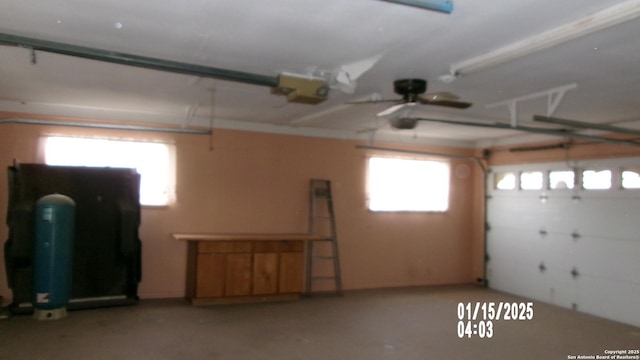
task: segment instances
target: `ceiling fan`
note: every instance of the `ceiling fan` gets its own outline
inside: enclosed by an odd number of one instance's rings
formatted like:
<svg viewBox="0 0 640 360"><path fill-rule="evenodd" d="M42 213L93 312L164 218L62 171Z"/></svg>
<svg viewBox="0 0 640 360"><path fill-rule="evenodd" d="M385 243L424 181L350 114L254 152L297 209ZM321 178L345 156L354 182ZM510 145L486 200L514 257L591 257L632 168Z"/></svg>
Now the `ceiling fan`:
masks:
<svg viewBox="0 0 640 360"><path fill-rule="evenodd" d="M377 116L385 116L393 114L404 108L418 104L439 106L463 109L470 107L472 103L460 101L458 96L449 92L444 92L426 93L427 81L420 79L401 79L394 81L394 90L397 94L402 95L402 99L390 99L374 100L354 102L350 102L347 104L361 104L387 102L395 102L396 104L378 113Z"/></svg>

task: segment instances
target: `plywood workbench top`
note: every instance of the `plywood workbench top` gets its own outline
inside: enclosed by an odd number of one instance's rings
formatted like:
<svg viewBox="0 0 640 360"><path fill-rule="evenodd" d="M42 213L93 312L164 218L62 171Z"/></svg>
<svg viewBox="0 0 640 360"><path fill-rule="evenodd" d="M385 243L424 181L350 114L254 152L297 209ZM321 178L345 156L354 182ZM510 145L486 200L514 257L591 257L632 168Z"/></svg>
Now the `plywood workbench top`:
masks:
<svg viewBox="0 0 640 360"><path fill-rule="evenodd" d="M277 240L284 241L290 240L297 241L307 241L320 240L323 238L317 235L305 234L281 233L282 234L273 233L243 233L217 234L195 233L172 233L172 237L177 240L188 241L279 241Z"/></svg>

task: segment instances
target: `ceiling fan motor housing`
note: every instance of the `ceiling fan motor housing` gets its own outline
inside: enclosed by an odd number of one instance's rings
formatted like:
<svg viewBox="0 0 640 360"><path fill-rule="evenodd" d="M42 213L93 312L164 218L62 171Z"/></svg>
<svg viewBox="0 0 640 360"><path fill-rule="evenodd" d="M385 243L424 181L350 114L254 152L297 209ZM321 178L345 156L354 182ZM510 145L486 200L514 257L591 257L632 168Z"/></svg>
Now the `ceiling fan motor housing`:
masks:
<svg viewBox="0 0 640 360"><path fill-rule="evenodd" d="M402 79L394 81L394 88L395 92L402 95L409 94L421 94L425 92L427 88L427 81L420 79Z"/></svg>
<svg viewBox="0 0 640 360"><path fill-rule="evenodd" d="M427 86L427 81L420 79L402 79L394 81L394 91L398 94L402 95L407 102L415 102L418 95L426 92Z"/></svg>

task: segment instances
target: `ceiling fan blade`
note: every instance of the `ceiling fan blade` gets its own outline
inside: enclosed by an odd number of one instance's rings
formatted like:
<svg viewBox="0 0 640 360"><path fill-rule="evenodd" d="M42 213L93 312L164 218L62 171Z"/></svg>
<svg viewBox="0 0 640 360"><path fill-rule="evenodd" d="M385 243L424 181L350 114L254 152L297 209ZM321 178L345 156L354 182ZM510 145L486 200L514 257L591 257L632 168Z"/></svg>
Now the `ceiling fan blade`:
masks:
<svg viewBox="0 0 640 360"><path fill-rule="evenodd" d="M410 102L406 103L403 103L392 106L376 114L376 116L381 117L388 116L400 111L406 108L407 107L412 107L416 105L416 103L414 102Z"/></svg>
<svg viewBox="0 0 640 360"><path fill-rule="evenodd" d="M381 99L379 100L371 100L359 101L345 102L345 104L355 105L360 104L375 104L379 103L396 102L401 102L404 100L402 99Z"/></svg>
<svg viewBox="0 0 640 360"><path fill-rule="evenodd" d="M421 104L439 106L455 108L461 109L465 109L471 106L472 103L454 100L442 99L438 99L432 100L419 97L418 100Z"/></svg>
<svg viewBox="0 0 640 360"><path fill-rule="evenodd" d="M419 96L423 99L426 99L431 101L444 100L458 100L459 98L460 97L450 92L435 92L433 93L427 93L423 95Z"/></svg>

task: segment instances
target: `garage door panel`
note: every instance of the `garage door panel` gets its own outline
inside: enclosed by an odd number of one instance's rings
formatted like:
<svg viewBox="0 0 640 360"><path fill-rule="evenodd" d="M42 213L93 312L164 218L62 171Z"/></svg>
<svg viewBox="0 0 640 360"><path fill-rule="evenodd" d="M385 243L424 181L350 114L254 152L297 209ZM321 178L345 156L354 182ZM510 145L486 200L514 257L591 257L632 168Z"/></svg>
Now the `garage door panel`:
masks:
<svg viewBox="0 0 640 360"><path fill-rule="evenodd" d="M584 235L607 237L640 239L635 233L629 231L630 228L638 228L640 219L640 199L582 199L578 203L568 198L549 198L546 203L542 203L538 200L528 201L519 201L513 197L508 198L492 198L489 202L487 220L492 228L497 227L514 227L538 231L543 229L549 232L560 232L568 234L576 233ZM603 227L604 222L608 225Z"/></svg>
<svg viewBox="0 0 640 360"><path fill-rule="evenodd" d="M541 260L545 263L546 267L563 271L570 272L575 261L575 245L572 239L562 234L556 234L552 233L545 236L541 241L544 245L544 252L541 256Z"/></svg>
<svg viewBox="0 0 640 360"><path fill-rule="evenodd" d="M538 199L528 199L531 201L518 201L518 199L513 197L508 198L493 198L489 200L487 220L491 227L516 227L531 230L538 232L542 230L558 232L572 233L577 225L572 222L566 220L567 216L572 216L577 215L580 205L575 203L569 198L550 198L544 204Z"/></svg>
<svg viewBox="0 0 640 360"><path fill-rule="evenodd" d="M491 288L509 293L555 304L564 307L571 308L576 298L576 281L571 274L571 269L563 264L559 267L547 266L544 270L540 270L539 266L530 262L523 262L507 257L492 257L487 266L489 284Z"/></svg>
<svg viewBox="0 0 640 360"><path fill-rule="evenodd" d="M539 233L539 231L545 228L544 224L539 217L531 213L524 213L520 214L515 212L509 214L497 219L488 219L487 221L490 229L499 228L508 228L517 229L524 233Z"/></svg>
<svg viewBox="0 0 640 360"><path fill-rule="evenodd" d="M583 199L573 218L570 222L573 228L581 235L608 238L626 239L639 241L640 227L640 198L629 198L625 199L613 198L601 198Z"/></svg>
<svg viewBox="0 0 640 360"><path fill-rule="evenodd" d="M576 281L566 269L558 269L552 268L544 275L548 285L545 290L548 298L548 302L561 307L569 308L573 308L574 304L577 304L576 299Z"/></svg>
<svg viewBox="0 0 640 360"><path fill-rule="evenodd" d="M620 322L635 324L640 324L640 315L638 299L640 299L640 284L627 282L613 281L611 279L588 276L583 276L578 281L578 290L581 301L578 306L578 310ZM630 311L630 309L635 309L635 311Z"/></svg>
<svg viewBox="0 0 640 360"><path fill-rule="evenodd" d="M542 237L538 233L522 235L522 231L515 229L505 229L500 228L489 231L491 241L488 242L487 253L490 259L489 264L495 259L505 259L522 264L526 264L539 270L542 265L543 270L552 268L569 274L577 262L578 249L574 240L568 236L553 234L548 234Z"/></svg>
<svg viewBox="0 0 640 360"><path fill-rule="evenodd" d="M524 234L518 229L495 228L490 231L493 241L487 249L487 253L491 258L496 257L508 258L527 263L536 264L537 258L541 257L544 252L544 245L540 243L539 234Z"/></svg>
<svg viewBox="0 0 640 360"><path fill-rule="evenodd" d="M549 232L571 234L575 228L575 224L571 221L567 220L578 215L580 208L579 204L575 203L571 198L565 197L560 198L550 197L544 205L544 212L539 220L544 228Z"/></svg>
<svg viewBox="0 0 640 360"><path fill-rule="evenodd" d="M567 279L572 278L574 269L577 274L576 278L589 277L599 278L603 281L622 282L638 285L640 281L640 261L635 244L630 242L597 238L587 238L576 241L549 237L548 244L545 248L546 253L542 253L541 260L545 265L545 272L549 271L554 277L554 281L560 283Z"/></svg>
<svg viewBox="0 0 640 360"><path fill-rule="evenodd" d="M640 284L640 253L638 253L638 246L636 242L621 240L615 240L589 237L587 238L582 238L575 242L575 261L577 268L587 275L597 276L602 278Z"/></svg>
<svg viewBox="0 0 640 360"><path fill-rule="evenodd" d="M499 258L490 260L491 265L488 265L489 281L491 288L509 293L527 297L532 299L545 301L541 297L544 288L546 287L544 282L539 280L541 276L536 266L504 258Z"/></svg>

